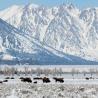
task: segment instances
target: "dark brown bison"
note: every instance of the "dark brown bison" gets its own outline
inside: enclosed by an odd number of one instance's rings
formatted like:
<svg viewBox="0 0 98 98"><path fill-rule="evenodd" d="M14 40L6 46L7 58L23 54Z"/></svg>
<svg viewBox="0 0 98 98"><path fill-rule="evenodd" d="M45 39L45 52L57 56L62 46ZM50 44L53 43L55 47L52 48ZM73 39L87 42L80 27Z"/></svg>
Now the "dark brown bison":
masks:
<svg viewBox="0 0 98 98"><path fill-rule="evenodd" d="M24 77L20 77L19 79L24 79Z"/></svg>
<svg viewBox="0 0 98 98"><path fill-rule="evenodd" d="M8 80L4 80L3 82L8 82Z"/></svg>
<svg viewBox="0 0 98 98"><path fill-rule="evenodd" d="M32 82L35 84L37 84L37 81Z"/></svg>
<svg viewBox="0 0 98 98"><path fill-rule="evenodd" d="M16 79L13 77L9 78L12 79Z"/></svg>
<svg viewBox="0 0 98 98"><path fill-rule="evenodd" d="M25 78L22 78L21 81L24 82L32 83L32 82L31 78L27 78L29 77Z"/></svg>
<svg viewBox="0 0 98 98"><path fill-rule="evenodd" d="M46 77L45 77L41 80L43 80L43 83L49 83L50 81L50 79Z"/></svg>
<svg viewBox="0 0 98 98"><path fill-rule="evenodd" d="M55 82L59 82L62 83L64 82L64 78L58 78L54 77L53 80L54 78Z"/></svg>
<svg viewBox="0 0 98 98"><path fill-rule="evenodd" d="M6 77L5 79L10 79L10 77Z"/></svg>
<svg viewBox="0 0 98 98"><path fill-rule="evenodd" d="M44 78L40 77L36 77L32 79L36 80L42 80Z"/></svg>
<svg viewBox="0 0 98 98"><path fill-rule="evenodd" d="M95 79L93 77L87 77L85 78L86 80Z"/></svg>
<svg viewBox="0 0 98 98"><path fill-rule="evenodd" d="M4 82L0 81L0 84Z"/></svg>
<svg viewBox="0 0 98 98"><path fill-rule="evenodd" d="M84 79L88 80L91 79L87 77Z"/></svg>

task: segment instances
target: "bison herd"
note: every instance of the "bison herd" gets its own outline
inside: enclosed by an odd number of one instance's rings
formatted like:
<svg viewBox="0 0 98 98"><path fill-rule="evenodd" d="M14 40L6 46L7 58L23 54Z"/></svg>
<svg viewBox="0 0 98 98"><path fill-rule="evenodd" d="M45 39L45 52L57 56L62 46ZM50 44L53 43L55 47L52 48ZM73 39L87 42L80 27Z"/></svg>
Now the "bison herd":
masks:
<svg viewBox="0 0 98 98"><path fill-rule="evenodd" d="M20 77L19 79L22 81L20 82L24 82L38 84L36 83L40 80L44 83L50 83L51 82L50 78L46 77L34 77L33 79L35 81L32 81L32 79L30 77ZM56 81L54 82L58 82L63 83L64 82L64 78L60 78L54 77L53 79ZM0 81L0 83L8 82L10 79L16 79L13 77L7 77L2 81Z"/></svg>
<svg viewBox="0 0 98 98"><path fill-rule="evenodd" d="M50 83L51 82L50 78L46 77L34 77L33 79L35 81L32 81L32 79L30 77L20 77L19 80L20 78L21 82L24 82L38 84L36 83L40 80L44 83ZM55 82L64 83L64 78L61 78L53 77L53 79ZM13 77L7 77L2 81L0 81L0 83L8 82L9 79L16 79ZM84 78L87 80L93 79L95 78L89 77Z"/></svg>
<svg viewBox="0 0 98 98"><path fill-rule="evenodd" d="M95 79L93 77L87 77L85 78L86 80Z"/></svg>
<svg viewBox="0 0 98 98"><path fill-rule="evenodd" d="M8 82L9 79L14 79L14 77L6 77L4 80L0 81L0 83Z"/></svg>
<svg viewBox="0 0 98 98"><path fill-rule="evenodd" d="M33 78L34 82L33 83L36 84L37 84L38 79L39 80L42 80L44 84L45 83L50 83L51 82L49 78L45 77L41 78L43 77L37 77ZM32 81L31 78L27 78L26 76L26 78L20 77L21 81L24 82L32 83ZM64 81L64 79L62 78L58 78L54 77L53 80L54 78L55 82L58 82L63 83Z"/></svg>

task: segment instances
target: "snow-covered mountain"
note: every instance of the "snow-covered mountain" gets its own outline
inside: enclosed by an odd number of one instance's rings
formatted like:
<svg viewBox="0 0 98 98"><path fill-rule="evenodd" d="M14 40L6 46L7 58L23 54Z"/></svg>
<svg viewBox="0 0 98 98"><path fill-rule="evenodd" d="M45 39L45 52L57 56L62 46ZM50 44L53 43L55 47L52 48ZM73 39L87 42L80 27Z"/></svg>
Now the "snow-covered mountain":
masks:
<svg viewBox="0 0 98 98"><path fill-rule="evenodd" d="M35 61L40 60L41 63L41 59L45 64L45 58L53 58L49 60L52 61L59 62L56 64L67 64L71 61L69 60L73 61L69 64L75 63L73 64L83 64L80 62L89 62L86 60L90 60L97 61L98 59L98 31L97 25L98 19L98 9L96 8L91 8L81 11L71 4L69 5L62 4L62 5L50 8L42 6L35 5L33 4L28 4L30 5L22 6L16 6L16 5L6 9L0 12L0 19L1 17L0 24L0 51L7 55L7 57L11 56L11 58L12 58L20 60L22 55L25 55L24 58L29 59L36 58ZM11 51L11 55L9 51L9 49ZM60 62L56 61L59 59ZM61 63L61 62L65 62L66 63ZM21 52L21 56L20 55Z"/></svg>
<svg viewBox="0 0 98 98"><path fill-rule="evenodd" d="M0 64L27 64L25 63L32 64L97 64L97 62L89 61L83 59L78 57L66 54L46 45L44 45L36 39L23 34L23 32L22 32L16 28L2 20L1 18L0 20Z"/></svg>

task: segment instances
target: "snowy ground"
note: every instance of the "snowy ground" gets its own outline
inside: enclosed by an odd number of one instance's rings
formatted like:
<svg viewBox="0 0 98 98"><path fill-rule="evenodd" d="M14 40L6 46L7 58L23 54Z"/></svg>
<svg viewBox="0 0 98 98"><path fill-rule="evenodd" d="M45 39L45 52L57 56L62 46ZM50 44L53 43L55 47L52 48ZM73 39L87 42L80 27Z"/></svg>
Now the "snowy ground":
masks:
<svg viewBox="0 0 98 98"><path fill-rule="evenodd" d="M82 85L77 84L79 85L72 84L68 85L70 84L33 84L23 83L21 84L16 84L18 85L12 84L5 84L1 85L0 83L0 98L98 98L98 85L93 85L93 84L91 85L87 84L89 85L85 84L85 85L80 84Z"/></svg>
<svg viewBox="0 0 98 98"><path fill-rule="evenodd" d="M31 78L33 82L31 83L24 83L20 81L19 76L18 76L16 77L14 78L16 79L8 79L8 82L0 84L0 98L98 98L98 80L96 79L92 80L80 79L64 79L65 82L63 83L55 83L52 78L50 78L51 82L52 83L46 83L48 84L41 82L43 81L40 81L36 84L33 83L34 81L31 75ZM1 80L5 80L3 79L7 76L3 77L3 75Z"/></svg>
<svg viewBox="0 0 98 98"><path fill-rule="evenodd" d="M92 76L93 78L88 80L84 79L87 77L91 77L91 73L88 73L84 76L84 72L83 74L84 69L85 69L86 72L89 72L89 69L87 68L85 68L76 67L80 70L78 71L83 73L74 73L74 75L73 76L71 71L71 73L65 73L60 75L54 74L55 75L51 74L45 76L49 78L51 82L49 83L43 83L42 80L37 80L37 84L34 84L34 81L36 81L32 78L37 77L43 77L46 75L42 74L39 76L36 75L38 74L29 74L26 76L22 74L21 74L10 76L9 77L14 77L14 79L8 79L8 82L2 83L0 83L0 98L98 98L98 74L97 72L92 74ZM30 77L32 79L32 83L27 83L21 82L20 77ZM64 83L55 82L53 78L54 76L57 77L64 78ZM9 76L8 75L0 75L0 81L6 80L4 79L7 77ZM64 71L68 71L68 72L73 69L71 68L63 68ZM98 70L98 67L95 67L95 69L97 68ZM46 67L41 67L44 68ZM91 68L90 66L89 68ZM93 66L92 68L94 68ZM20 67L19 68L20 70ZM53 70L53 67L52 68Z"/></svg>

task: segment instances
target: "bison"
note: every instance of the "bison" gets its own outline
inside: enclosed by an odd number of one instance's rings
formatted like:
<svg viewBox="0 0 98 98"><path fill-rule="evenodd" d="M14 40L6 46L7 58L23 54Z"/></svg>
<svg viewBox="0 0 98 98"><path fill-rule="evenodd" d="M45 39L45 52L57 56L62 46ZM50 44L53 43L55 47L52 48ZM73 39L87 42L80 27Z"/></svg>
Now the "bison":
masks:
<svg viewBox="0 0 98 98"><path fill-rule="evenodd" d="M4 80L3 82L8 82L8 80Z"/></svg>
<svg viewBox="0 0 98 98"><path fill-rule="evenodd" d="M14 77L9 78L12 79L14 79Z"/></svg>
<svg viewBox="0 0 98 98"><path fill-rule="evenodd" d="M40 77L36 77L32 79L36 80L42 80L44 78Z"/></svg>
<svg viewBox="0 0 98 98"><path fill-rule="evenodd" d="M5 79L10 79L10 77L6 77Z"/></svg>
<svg viewBox="0 0 98 98"><path fill-rule="evenodd" d="M21 78L21 81L24 82L32 83L32 82L31 78L27 78L29 77L25 78Z"/></svg>
<svg viewBox="0 0 98 98"><path fill-rule="evenodd" d="M43 83L49 83L50 81L50 79L46 77L45 77L41 80L43 80Z"/></svg>
<svg viewBox="0 0 98 98"><path fill-rule="evenodd" d="M88 80L91 79L87 77L84 79Z"/></svg>
<svg viewBox="0 0 98 98"><path fill-rule="evenodd" d="M24 77L20 77L19 79L24 79Z"/></svg>
<svg viewBox="0 0 98 98"><path fill-rule="evenodd" d="M0 81L0 84L4 82Z"/></svg>
<svg viewBox="0 0 98 98"><path fill-rule="evenodd" d="M54 78L55 82L59 82L62 83L64 82L64 78L58 78L54 77L53 80Z"/></svg>
<svg viewBox="0 0 98 98"><path fill-rule="evenodd" d="M37 84L37 81L32 82L35 84Z"/></svg>
<svg viewBox="0 0 98 98"><path fill-rule="evenodd" d="M93 77L87 77L85 78L86 80L95 79Z"/></svg>

